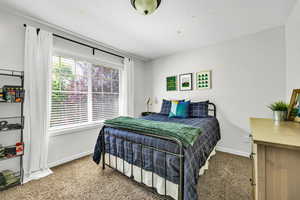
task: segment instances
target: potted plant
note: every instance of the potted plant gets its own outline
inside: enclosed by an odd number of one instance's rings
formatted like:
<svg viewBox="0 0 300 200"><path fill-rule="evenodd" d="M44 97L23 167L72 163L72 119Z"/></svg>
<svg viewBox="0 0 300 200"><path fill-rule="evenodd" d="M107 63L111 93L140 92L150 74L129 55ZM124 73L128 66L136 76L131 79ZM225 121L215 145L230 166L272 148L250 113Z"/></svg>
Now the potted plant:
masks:
<svg viewBox="0 0 300 200"><path fill-rule="evenodd" d="M274 120L277 121L283 121L287 119L287 114L289 105L282 101L277 101L279 102L274 102L274 103L268 106L273 112Z"/></svg>

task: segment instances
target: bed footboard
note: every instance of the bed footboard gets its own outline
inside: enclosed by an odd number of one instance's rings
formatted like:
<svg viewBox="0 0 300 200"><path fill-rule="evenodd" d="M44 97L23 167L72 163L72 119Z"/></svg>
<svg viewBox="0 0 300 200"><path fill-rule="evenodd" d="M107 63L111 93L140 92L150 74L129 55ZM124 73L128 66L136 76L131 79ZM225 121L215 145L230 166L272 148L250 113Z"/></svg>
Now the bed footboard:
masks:
<svg viewBox="0 0 300 200"><path fill-rule="evenodd" d="M164 150L151 146L136 142L124 137L114 135L111 137L115 137L127 142L133 147L133 144L140 146L141 150L140 158L141 162L140 172L141 176L141 182L136 181L133 177L128 177L137 183L143 186L147 189L149 189L153 192L161 196L161 195L156 192L153 181L154 170L154 165L152 171L151 169L152 177L152 187L149 187L143 184L143 170L145 170L143 164L143 149L149 149L160 152L164 153L165 162L164 165L165 176L161 178L164 178L165 194L163 195L164 199L168 199L167 192L167 156L168 154L179 158L179 175L178 196L178 200L183 200L184 196L184 148L182 142L175 138L156 135L138 132L133 132L140 135L147 136L164 140L171 141L179 145L179 153L176 153ZM105 156L106 152L105 135L108 135L110 138L110 133L105 133L105 127L115 128L111 126L104 126L101 131L102 139L102 144L101 142L102 150L102 168L105 169L105 165L119 172L117 165L117 159L116 161L116 166L114 167L110 164L111 158L110 153L109 154L109 160L107 165L106 163ZM122 174L125 174L124 167L125 158L121 160L123 160L123 170ZM154 164L154 153L152 153L152 160L153 166ZM133 159L131 164L131 170L133 169ZM108 144L109 147L108 152L111 152L110 149L110 144ZM122 129L118 128L119 130L123 130L130 131L126 129ZM132 148L132 153L133 155L133 150ZM132 160L134 156L132 155ZM115 155L115 160L117 157Z"/></svg>

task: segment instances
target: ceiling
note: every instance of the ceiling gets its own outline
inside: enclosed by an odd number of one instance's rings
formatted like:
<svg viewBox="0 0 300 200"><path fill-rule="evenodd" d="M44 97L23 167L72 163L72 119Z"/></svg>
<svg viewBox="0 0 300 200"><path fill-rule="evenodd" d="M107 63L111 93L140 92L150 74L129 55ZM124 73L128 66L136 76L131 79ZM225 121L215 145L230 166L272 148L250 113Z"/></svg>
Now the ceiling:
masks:
<svg viewBox="0 0 300 200"><path fill-rule="evenodd" d="M129 0L37 0L0 0L0 7L4 7L38 19L56 25L114 47L143 57L148 59L152 59L182 51L202 47L257 32L284 24L296 0L162 0L161 6L154 14L147 16L142 16L132 8Z"/></svg>

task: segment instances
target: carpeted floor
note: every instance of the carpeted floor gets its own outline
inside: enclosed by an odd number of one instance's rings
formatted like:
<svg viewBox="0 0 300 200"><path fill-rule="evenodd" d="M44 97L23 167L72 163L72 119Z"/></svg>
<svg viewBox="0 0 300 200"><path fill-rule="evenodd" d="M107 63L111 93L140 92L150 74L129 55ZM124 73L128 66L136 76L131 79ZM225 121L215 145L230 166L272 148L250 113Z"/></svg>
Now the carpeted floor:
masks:
<svg viewBox="0 0 300 200"><path fill-rule="evenodd" d="M40 180L30 182L21 186L0 192L0 200L88 200L155 200L159 198L126 178L118 173L108 169L102 171L101 167L94 164L89 156L52 169L55 173ZM198 185L198 192L200 196L199 200L252 200L252 188L249 181L252 173L251 168L251 160L246 158L224 153L218 152L215 157L211 157L209 169L200 179Z"/></svg>

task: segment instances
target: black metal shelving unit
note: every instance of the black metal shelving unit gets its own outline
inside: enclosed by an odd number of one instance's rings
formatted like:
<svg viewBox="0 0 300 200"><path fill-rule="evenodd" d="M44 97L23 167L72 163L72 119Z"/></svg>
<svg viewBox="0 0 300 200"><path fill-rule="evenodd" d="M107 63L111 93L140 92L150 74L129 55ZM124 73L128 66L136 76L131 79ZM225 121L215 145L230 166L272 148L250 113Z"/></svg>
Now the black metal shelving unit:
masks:
<svg viewBox="0 0 300 200"><path fill-rule="evenodd" d="M20 125L20 126L4 130L0 130L0 135L7 134L12 131L20 131L20 141L17 142L20 142L23 146L23 153L22 155L18 155L7 157L0 158L0 162L4 162L11 159L19 159L20 161L20 166L19 171L14 171L10 178L11 179L6 180L9 184L5 186L0 186L0 191L2 191L18 185L22 184L24 175L23 165L24 145L23 137L24 121L24 98L21 102L17 102L9 103L11 102L0 101L0 110L3 103L4 104L20 104L20 116L12 117L2 117L1 116L0 121L7 120L5 121L14 120L18 120ZM22 71L10 70L4 69L0 69L0 77L6 76L7 77L16 78L20 79L21 83L20 83L22 88L24 88L24 72ZM12 146L7 146L10 147L16 147L16 145L10 145ZM6 170L2 171L3 172Z"/></svg>

